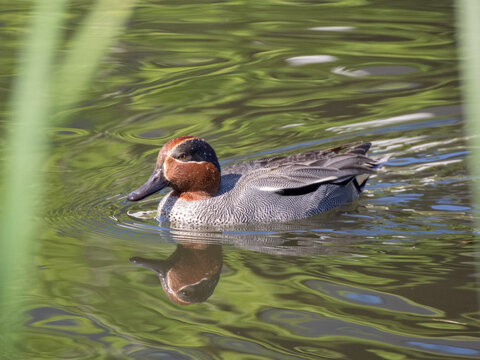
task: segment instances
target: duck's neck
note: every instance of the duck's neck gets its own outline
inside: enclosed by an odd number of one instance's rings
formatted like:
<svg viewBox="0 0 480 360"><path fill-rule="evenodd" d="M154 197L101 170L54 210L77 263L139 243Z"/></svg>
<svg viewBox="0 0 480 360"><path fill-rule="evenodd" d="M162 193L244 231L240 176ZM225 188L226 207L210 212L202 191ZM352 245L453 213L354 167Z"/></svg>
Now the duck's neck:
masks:
<svg viewBox="0 0 480 360"><path fill-rule="evenodd" d="M175 195L185 200L190 201L204 200L216 195L220 187L221 177L219 169L213 164L208 162L188 162L179 166L178 163L173 161L169 166L170 171L166 174L171 186L175 191Z"/></svg>
<svg viewBox="0 0 480 360"><path fill-rule="evenodd" d="M194 183L191 183L187 191L178 191L181 189L176 188L176 195L180 198L187 201L194 201L205 200L214 197L218 193L220 186L221 179L220 175L218 171L210 172L210 176L206 176L202 178L196 178Z"/></svg>
<svg viewBox="0 0 480 360"><path fill-rule="evenodd" d="M192 201L205 200L210 198L216 194L211 194L207 192L203 191L190 191L188 192L184 192L177 195L179 198L188 201Z"/></svg>

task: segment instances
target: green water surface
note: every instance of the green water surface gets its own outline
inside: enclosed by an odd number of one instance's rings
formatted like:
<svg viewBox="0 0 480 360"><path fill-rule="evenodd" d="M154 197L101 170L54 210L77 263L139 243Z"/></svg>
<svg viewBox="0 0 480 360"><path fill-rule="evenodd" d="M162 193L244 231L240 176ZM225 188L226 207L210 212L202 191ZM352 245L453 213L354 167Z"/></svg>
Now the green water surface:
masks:
<svg viewBox="0 0 480 360"><path fill-rule="evenodd" d="M322 1L176 1L138 1L124 29L103 59L91 85L74 106L54 110L54 125L48 128L51 150L43 168L48 178L38 219L43 224L37 236L33 272L28 275L35 285L21 300L26 309L21 324L24 339L15 345L23 359L455 359L480 358L479 324L471 199L459 82L453 1L326 0ZM391 160L372 177L358 201L311 218L285 224L259 224L245 228L196 230L175 228L151 219L164 191L139 203L129 203L124 197L149 178L160 146L174 136L201 136L215 148L222 166L255 158L300 152L358 140L373 141L371 156L391 155ZM16 59L30 14L29 2L0 3L0 115L3 124L8 112L6 104L16 72ZM176 269L188 281L203 273L212 278L201 301L182 306L168 299L155 272L130 263L133 256ZM84 20L91 2L72 1L66 12L61 50L68 51L73 30ZM0 359L17 358L0 350Z"/></svg>

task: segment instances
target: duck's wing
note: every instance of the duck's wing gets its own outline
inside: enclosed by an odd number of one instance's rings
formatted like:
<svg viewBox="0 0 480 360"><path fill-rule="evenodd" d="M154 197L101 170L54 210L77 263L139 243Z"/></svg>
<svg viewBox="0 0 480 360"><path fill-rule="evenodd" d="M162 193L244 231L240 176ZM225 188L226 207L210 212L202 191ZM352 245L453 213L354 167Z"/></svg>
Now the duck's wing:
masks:
<svg viewBox="0 0 480 360"><path fill-rule="evenodd" d="M350 153L337 154L316 160L305 161L301 163L279 165L265 169L259 169L246 176L244 180L249 182L249 186L254 186L258 191L272 192L282 195L303 195L317 190L321 185L330 184L343 185L355 179L357 185L360 191L369 175L374 174L376 169L386 158L376 160L354 152Z"/></svg>
<svg viewBox="0 0 480 360"><path fill-rule="evenodd" d="M284 166L292 164L305 164L309 162L320 161L325 161L343 152L345 154L354 154L365 155L372 144L368 142L363 143L351 143L332 148L321 150L315 150L298 154L276 157L251 160L251 161L235 164L222 171L223 174L244 174L259 169L271 168L280 166Z"/></svg>

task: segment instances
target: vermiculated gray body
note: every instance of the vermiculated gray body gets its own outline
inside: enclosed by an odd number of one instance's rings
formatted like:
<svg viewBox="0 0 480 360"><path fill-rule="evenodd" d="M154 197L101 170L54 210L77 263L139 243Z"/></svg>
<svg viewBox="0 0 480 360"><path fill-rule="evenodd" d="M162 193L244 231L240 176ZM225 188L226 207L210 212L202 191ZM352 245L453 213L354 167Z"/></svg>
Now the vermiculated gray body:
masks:
<svg viewBox="0 0 480 360"><path fill-rule="evenodd" d="M369 158L364 155L370 147L369 143L355 145L349 144L337 148L321 151L315 151L283 157L256 160L234 165L223 172L219 192L214 196L205 200L187 201L178 197L172 192L165 196L159 204L157 216L157 220L197 225L205 224L216 225L241 224L259 222L280 222L308 217L354 200L360 193L367 178L382 161Z"/></svg>

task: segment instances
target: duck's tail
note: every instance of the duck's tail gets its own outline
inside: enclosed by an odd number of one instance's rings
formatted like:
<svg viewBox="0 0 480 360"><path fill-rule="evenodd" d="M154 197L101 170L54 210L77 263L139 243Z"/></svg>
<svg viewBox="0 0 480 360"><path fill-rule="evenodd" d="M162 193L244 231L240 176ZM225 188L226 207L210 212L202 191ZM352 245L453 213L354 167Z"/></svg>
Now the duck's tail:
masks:
<svg viewBox="0 0 480 360"><path fill-rule="evenodd" d="M355 186L359 192L363 191L363 189L370 175L371 174L359 174L361 175L357 175L354 179L354 184ZM374 160L371 164L373 165L371 169L376 169L386 162L389 161L387 160L391 157L390 153L385 155L377 159L372 159ZM368 148L371 146L368 146L367 150L368 152ZM361 151L365 149L359 149Z"/></svg>

